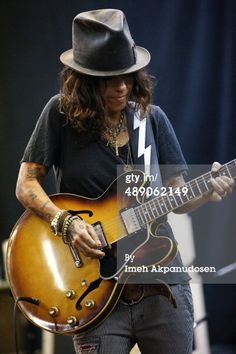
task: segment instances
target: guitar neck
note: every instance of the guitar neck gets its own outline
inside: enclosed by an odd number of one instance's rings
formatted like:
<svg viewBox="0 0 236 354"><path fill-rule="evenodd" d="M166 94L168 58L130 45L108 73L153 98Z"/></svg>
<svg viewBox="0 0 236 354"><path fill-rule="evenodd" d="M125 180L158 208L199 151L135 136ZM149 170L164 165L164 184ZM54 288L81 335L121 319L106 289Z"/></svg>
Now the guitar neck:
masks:
<svg viewBox="0 0 236 354"><path fill-rule="evenodd" d="M215 178L218 176L227 176L231 178L236 178L236 159L235 159L223 165L222 165L218 172L213 172L210 171L188 182L179 188L174 189L170 192L168 192L164 195L159 196L152 199L134 208L135 213L140 225L144 225L153 221L186 204L190 201L199 197L208 192L212 190L211 178ZM185 191L183 194L180 190Z"/></svg>

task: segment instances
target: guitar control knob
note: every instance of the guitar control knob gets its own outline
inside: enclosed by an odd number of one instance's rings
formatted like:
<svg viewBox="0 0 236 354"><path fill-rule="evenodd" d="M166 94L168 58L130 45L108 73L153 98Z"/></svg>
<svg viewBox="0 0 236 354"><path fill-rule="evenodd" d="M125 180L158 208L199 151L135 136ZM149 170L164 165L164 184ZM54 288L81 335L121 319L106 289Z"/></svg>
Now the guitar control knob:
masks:
<svg viewBox="0 0 236 354"><path fill-rule="evenodd" d="M85 307L90 308L88 309L92 309L95 305L95 301L91 299L87 300L85 303Z"/></svg>
<svg viewBox="0 0 236 354"><path fill-rule="evenodd" d="M88 280L85 279L81 280L81 284L82 286L86 286L87 285L87 281Z"/></svg>
<svg viewBox="0 0 236 354"><path fill-rule="evenodd" d="M67 298L69 299L73 299L75 297L76 293L74 290L67 290L69 291L65 291L67 292L65 293Z"/></svg>
<svg viewBox="0 0 236 354"><path fill-rule="evenodd" d="M50 316L55 317L58 315L59 311L60 310L56 307L52 307L50 308L49 308L48 312Z"/></svg>
<svg viewBox="0 0 236 354"><path fill-rule="evenodd" d="M69 316L67 319L67 324L69 324L71 326L75 326L78 322L77 318L74 316Z"/></svg>

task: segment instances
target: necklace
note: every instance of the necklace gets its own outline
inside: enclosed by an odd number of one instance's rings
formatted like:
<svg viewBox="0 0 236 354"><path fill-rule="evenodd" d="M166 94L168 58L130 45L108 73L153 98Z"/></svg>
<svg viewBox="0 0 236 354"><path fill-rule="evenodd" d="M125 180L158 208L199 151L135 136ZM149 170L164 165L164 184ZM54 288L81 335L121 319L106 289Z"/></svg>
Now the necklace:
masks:
<svg viewBox="0 0 236 354"><path fill-rule="evenodd" d="M128 144L128 148L127 155L126 164L121 158L121 162L125 163L123 168L124 172L128 172L132 171L133 167L133 162L131 150L129 141ZM118 157L119 159L119 156Z"/></svg>
<svg viewBox="0 0 236 354"><path fill-rule="evenodd" d="M119 154L117 155L116 153L116 157L118 158L122 165L122 168L124 172L128 172L132 171L133 167L133 162L131 149L129 141L127 144L127 153L126 158L122 158ZM114 153L114 148L111 147L111 149Z"/></svg>
<svg viewBox="0 0 236 354"><path fill-rule="evenodd" d="M116 128L110 127L106 127L105 134L104 132L104 136L105 138L108 134L109 135L109 139L107 141L107 146L111 146L114 150L115 149L116 156L119 156L119 149L117 149L121 146L119 143L117 138L121 131L124 130L125 130L126 126L125 121L125 116L123 111L122 110L120 117L118 125Z"/></svg>

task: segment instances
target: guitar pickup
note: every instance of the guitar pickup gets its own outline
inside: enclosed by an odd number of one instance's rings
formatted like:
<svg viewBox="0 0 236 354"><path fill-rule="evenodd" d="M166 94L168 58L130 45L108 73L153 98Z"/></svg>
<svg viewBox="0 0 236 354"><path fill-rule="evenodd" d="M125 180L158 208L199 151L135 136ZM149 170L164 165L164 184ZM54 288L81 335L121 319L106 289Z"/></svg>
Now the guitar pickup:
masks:
<svg viewBox="0 0 236 354"><path fill-rule="evenodd" d="M129 209L122 210L120 214L128 234L131 234L141 229L138 219L135 213L134 208L129 208Z"/></svg>
<svg viewBox="0 0 236 354"><path fill-rule="evenodd" d="M102 225L100 222L95 222L97 223L93 223L92 225L94 229L94 230L98 236L99 239L101 243L103 249L104 248L108 247L110 248L106 239L105 234L103 230Z"/></svg>

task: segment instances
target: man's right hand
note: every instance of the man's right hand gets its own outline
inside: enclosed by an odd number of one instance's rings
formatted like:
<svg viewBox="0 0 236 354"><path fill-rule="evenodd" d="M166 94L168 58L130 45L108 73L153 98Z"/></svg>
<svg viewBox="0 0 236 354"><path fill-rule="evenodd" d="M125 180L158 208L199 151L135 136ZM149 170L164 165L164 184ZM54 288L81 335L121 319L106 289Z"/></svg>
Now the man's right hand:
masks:
<svg viewBox="0 0 236 354"><path fill-rule="evenodd" d="M96 233L91 225L79 219L75 219L72 223L69 228L68 233L69 231L71 238L72 236L72 243L74 247L75 247L85 255L85 256L93 258L101 258L105 256L105 253L102 251L100 249L102 245Z"/></svg>

